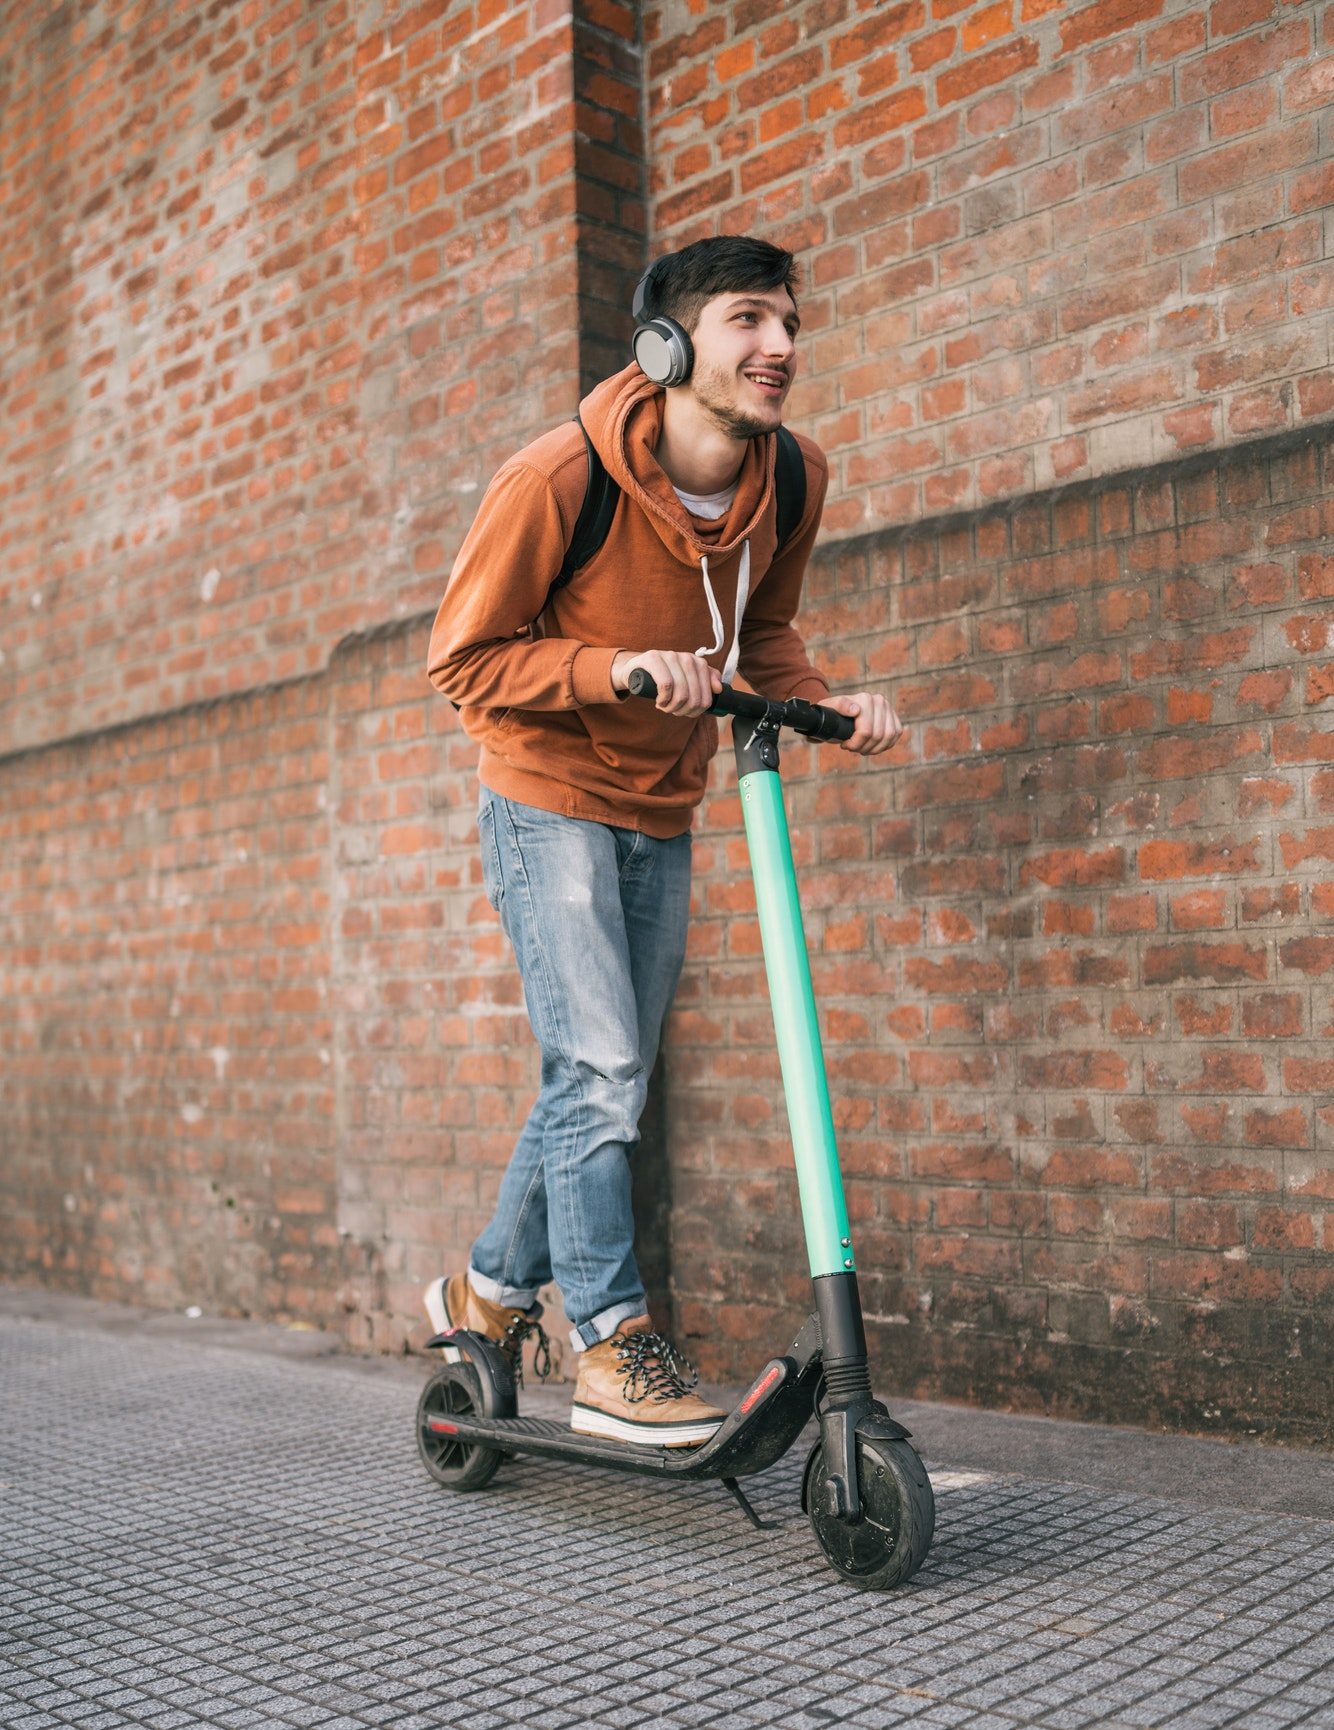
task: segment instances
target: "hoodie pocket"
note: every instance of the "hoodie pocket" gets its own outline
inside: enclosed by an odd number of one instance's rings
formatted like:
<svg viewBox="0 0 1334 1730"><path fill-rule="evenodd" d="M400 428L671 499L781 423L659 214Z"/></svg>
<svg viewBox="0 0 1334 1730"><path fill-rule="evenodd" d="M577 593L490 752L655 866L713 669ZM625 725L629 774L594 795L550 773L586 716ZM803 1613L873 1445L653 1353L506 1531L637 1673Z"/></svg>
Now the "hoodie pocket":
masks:
<svg viewBox="0 0 1334 1730"><path fill-rule="evenodd" d="M706 783L709 764L718 750L719 732L717 720L707 714L699 719L674 767L659 785L663 790L669 786L674 790L689 791Z"/></svg>

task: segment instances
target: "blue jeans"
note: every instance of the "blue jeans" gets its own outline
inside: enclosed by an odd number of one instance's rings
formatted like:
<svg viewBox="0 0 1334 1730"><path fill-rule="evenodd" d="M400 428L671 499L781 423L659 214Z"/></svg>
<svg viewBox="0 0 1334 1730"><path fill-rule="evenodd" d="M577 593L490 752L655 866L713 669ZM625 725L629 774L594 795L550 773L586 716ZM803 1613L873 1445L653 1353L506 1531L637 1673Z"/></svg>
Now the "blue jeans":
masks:
<svg viewBox="0 0 1334 1730"><path fill-rule="evenodd" d="M646 1298L634 1255L630 1164L664 1017L674 995L683 962L690 894L691 835L660 841L638 832L553 814L502 797L483 787L478 819L485 887L515 951L530 1021L541 1050L541 1088L504 1175L494 1216L472 1248L469 1273L473 1288L493 1302L527 1307L553 1278L561 1291L576 1351L610 1337L623 1319L645 1312Z"/></svg>

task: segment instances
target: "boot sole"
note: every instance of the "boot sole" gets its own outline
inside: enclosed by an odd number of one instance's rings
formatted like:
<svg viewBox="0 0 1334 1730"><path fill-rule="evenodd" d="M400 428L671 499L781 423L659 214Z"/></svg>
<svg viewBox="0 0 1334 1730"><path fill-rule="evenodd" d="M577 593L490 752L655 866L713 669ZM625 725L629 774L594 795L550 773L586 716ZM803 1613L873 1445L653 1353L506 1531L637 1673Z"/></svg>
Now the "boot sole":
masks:
<svg viewBox="0 0 1334 1730"><path fill-rule="evenodd" d="M598 1409L576 1403L572 1407L570 1425L574 1433L652 1447L682 1447L697 1446L711 1439L724 1418L673 1424L642 1422L618 1418Z"/></svg>

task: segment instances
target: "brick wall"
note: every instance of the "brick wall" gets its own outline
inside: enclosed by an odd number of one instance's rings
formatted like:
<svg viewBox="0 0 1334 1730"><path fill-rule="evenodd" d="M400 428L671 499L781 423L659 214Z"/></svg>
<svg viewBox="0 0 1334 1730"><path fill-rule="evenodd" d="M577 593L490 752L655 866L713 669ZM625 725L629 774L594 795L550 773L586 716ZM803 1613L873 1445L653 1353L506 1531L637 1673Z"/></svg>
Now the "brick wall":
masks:
<svg viewBox="0 0 1334 1730"><path fill-rule="evenodd" d="M645 8L655 251L720 229L772 231L801 249L811 284L803 303L806 379L794 392L791 414L835 457L829 530L841 535L977 505L1325 418L1334 410L1330 344L1334 267L1330 260L1332 29L1328 6L1267 0L1096 0L1088 6L1054 0L903 0L893 3L672 0Z"/></svg>
<svg viewBox="0 0 1334 1730"><path fill-rule="evenodd" d="M799 746L787 754L788 796L873 1350L885 1385L996 1403L1314 1438L1327 1427L1334 1232L1334 877L1334 735L1329 716L1334 452L1308 440L952 520L827 546L813 565L806 626L837 683L891 675L910 733L895 767ZM473 747L420 675L422 620L349 642L324 676L8 760L0 767L0 1068L3 1072L3 1277L37 1278L106 1296L316 1321L384 1349L420 1335L419 1286L464 1251L485 1214L537 1078L517 979L479 881L473 820ZM797 1319L809 1295L734 775L724 756L698 829L695 922L650 1133L669 1153L641 1181L659 1233L644 1246L661 1290L662 1220L672 1241L670 1300L684 1338L713 1376L741 1377Z"/></svg>
<svg viewBox="0 0 1334 1730"><path fill-rule="evenodd" d="M1327 1436L1334 1267L1334 733L1327 700L1334 687L1334 452L1306 438L923 526L828 546L815 560L804 620L837 686L890 676L910 733L897 763L857 764L808 746L789 751L789 805L872 1347L891 1382L916 1392L1173 1423ZM673 1267L683 1332L710 1368L731 1373L755 1360L754 1341L794 1323L806 1301L804 1256L732 767L723 760L702 827L693 950L669 1038L675 1201ZM776 1331L768 1296L777 1277L786 1297Z"/></svg>
<svg viewBox="0 0 1334 1730"><path fill-rule="evenodd" d="M887 1389L1311 1439L1327 1432L1331 1285L1331 692L1328 11L1312 5L982 4L629 5L609 0L176 8L103 2L10 18L0 35L0 343L0 1274L123 1298L313 1321L385 1349L420 1336L419 1284L459 1257L484 1215L536 1078L515 975L476 877L471 748L422 675L427 623L481 488L499 460L623 357L630 288L647 255L717 226L756 226L804 250L805 375L791 417L827 445L835 479L805 624L836 685L878 683L911 722L894 768L793 751L790 798L878 1372ZM640 1183L652 1290L713 1375L745 1374L805 1302L800 1240L729 763L701 819L692 952L654 1101Z"/></svg>
<svg viewBox="0 0 1334 1730"><path fill-rule="evenodd" d="M128 1301L256 1314L321 1315L328 1296L335 1243L337 1090L330 955L328 719L318 686L303 683L5 760L0 776L0 1139L4 1273Z"/></svg>
<svg viewBox="0 0 1334 1730"><path fill-rule="evenodd" d="M0 1189L0 1274L131 1302L301 1320L337 1330L356 1345L395 1349L421 1331L419 1300L424 1281L464 1256L486 1213L538 1079L518 981L482 888L475 844L475 749L422 674L424 619L350 640L321 675L45 749L15 754L0 763ZM640 1181L646 1217L662 1210L660 1169ZM658 1291L666 1289L660 1243L645 1243L645 1259Z"/></svg>
<svg viewBox="0 0 1334 1730"><path fill-rule="evenodd" d="M437 595L484 484L513 445L573 411L578 395L581 278L600 267L585 257L576 211L571 17L555 0L456 7L432 0L407 8L361 0L178 7L108 3L11 14L0 35L5 122L0 242L7 286L0 335L6 360L0 411L0 740L12 748L320 669L344 634L424 609ZM627 8L604 0L597 23L580 24L581 63L611 49ZM592 118L625 73L620 60L580 106ZM610 212L608 234L636 220L631 209Z"/></svg>

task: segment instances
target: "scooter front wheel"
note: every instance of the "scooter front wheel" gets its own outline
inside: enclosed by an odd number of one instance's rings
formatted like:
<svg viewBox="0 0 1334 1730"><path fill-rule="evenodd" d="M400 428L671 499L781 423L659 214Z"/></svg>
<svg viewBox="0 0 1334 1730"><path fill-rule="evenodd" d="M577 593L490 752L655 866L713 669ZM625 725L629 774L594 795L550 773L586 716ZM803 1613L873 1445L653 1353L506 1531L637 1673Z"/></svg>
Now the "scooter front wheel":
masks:
<svg viewBox="0 0 1334 1730"><path fill-rule="evenodd" d="M446 1364L427 1381L418 1402L416 1431L418 1450L426 1469L435 1481L457 1491L478 1490L493 1477L503 1457L499 1450L459 1439L447 1428L453 1417L471 1416L483 1410L482 1390L477 1373L468 1363Z"/></svg>
<svg viewBox="0 0 1334 1730"><path fill-rule="evenodd" d="M824 1485L827 1480L822 1444L817 1443L807 1461L803 1497L817 1541L831 1567L850 1583L865 1590L888 1590L906 1582L919 1569L929 1550L934 1529L934 1498L929 1479L915 1449L906 1440L857 1439L857 1462L865 1518L852 1526L827 1513Z"/></svg>

